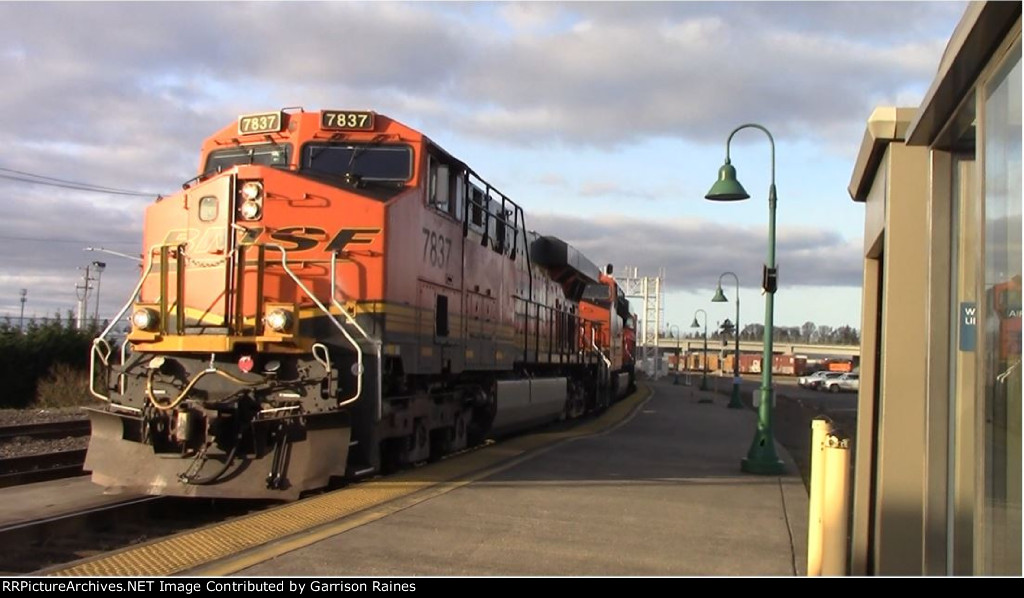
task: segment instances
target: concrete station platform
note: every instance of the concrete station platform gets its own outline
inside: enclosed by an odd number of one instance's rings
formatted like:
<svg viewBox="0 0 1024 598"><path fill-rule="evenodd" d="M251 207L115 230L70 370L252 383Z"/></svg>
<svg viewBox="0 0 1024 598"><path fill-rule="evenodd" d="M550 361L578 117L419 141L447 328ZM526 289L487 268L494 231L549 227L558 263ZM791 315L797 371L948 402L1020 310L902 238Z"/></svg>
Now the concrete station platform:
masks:
<svg viewBox="0 0 1024 598"><path fill-rule="evenodd" d="M572 438L524 454L508 467L375 516L359 518L316 541L277 549L275 557L233 572L241 576L443 576L466 575L503 576L564 575L568 576L805 575L808 498L795 464L780 445L776 450L787 466L784 476L742 474L740 464L753 438L757 414L747 409L727 409L728 397L673 383L671 377L647 384L653 393L620 424L596 435ZM258 550L248 556L250 564L260 558Z"/></svg>
<svg viewBox="0 0 1024 598"><path fill-rule="evenodd" d="M142 495L107 490L91 482L90 475L74 477L9 487L0 490L0 529L16 526L47 519L61 517L88 509L99 509L132 500L142 499Z"/></svg>

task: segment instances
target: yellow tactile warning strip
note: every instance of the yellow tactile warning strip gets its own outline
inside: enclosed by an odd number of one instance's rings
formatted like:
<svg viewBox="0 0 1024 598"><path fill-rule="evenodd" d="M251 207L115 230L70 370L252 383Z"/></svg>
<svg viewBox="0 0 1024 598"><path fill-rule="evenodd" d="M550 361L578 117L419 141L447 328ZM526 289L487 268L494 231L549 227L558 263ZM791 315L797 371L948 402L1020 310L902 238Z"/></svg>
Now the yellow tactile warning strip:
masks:
<svg viewBox="0 0 1024 598"><path fill-rule="evenodd" d="M44 572L49 575L68 576L163 576L186 572L198 575L226 575L276 556L357 527L504 470L562 441L604 432L625 421L650 396L650 391L642 385L639 391L613 406L600 417L565 430L539 432L515 438L399 474L354 485L231 521L184 533L79 563L64 569Z"/></svg>

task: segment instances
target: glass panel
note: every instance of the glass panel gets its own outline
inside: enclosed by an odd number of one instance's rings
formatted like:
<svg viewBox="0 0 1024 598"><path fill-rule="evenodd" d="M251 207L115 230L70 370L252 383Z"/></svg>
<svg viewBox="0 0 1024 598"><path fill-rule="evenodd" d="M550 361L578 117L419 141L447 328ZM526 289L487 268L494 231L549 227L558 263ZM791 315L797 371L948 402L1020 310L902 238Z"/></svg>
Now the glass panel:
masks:
<svg viewBox="0 0 1024 598"><path fill-rule="evenodd" d="M977 184L976 163L972 143L970 153L953 156L951 208L951 262L952 266L950 323L951 365L950 380L948 476L949 482L947 544L947 574L969 575L973 572L976 457L975 436L977 403L975 390L977 345L976 338L977 289L978 285L977 259L980 252L979 202L976 195Z"/></svg>
<svg viewBox="0 0 1024 598"><path fill-rule="evenodd" d="M985 216L984 277L984 323L979 332L984 340L983 352L984 422L982 430L984 501L980 573L1021 576L1021 259L1022 253L1021 91L1020 46L1018 42L1006 63L988 84L984 115L984 212Z"/></svg>
<svg viewBox="0 0 1024 598"><path fill-rule="evenodd" d="M244 165L248 164L265 165L283 168L288 167L291 150L290 144L264 144L224 149L211 152L204 170L204 174L208 174L226 169L236 165Z"/></svg>
<svg viewBox="0 0 1024 598"><path fill-rule="evenodd" d="M302 169L325 174L349 177L356 181L379 181L402 182L409 180L412 173L412 150L409 146L373 145L308 145L303 148Z"/></svg>

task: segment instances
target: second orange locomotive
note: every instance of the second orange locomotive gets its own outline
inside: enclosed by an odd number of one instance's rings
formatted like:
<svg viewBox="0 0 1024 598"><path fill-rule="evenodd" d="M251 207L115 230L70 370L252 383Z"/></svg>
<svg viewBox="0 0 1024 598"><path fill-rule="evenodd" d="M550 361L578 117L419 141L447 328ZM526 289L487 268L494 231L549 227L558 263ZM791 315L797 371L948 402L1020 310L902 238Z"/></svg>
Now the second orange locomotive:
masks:
<svg viewBox="0 0 1024 598"><path fill-rule="evenodd" d="M155 494L294 499L302 491L325 486L332 476L356 477L439 456L493 435L600 409L633 386L633 319L616 281L566 242L530 231L522 208L424 135L386 116L366 111L325 110L320 112L282 111L244 116L204 141L198 175L179 192L159 199L145 212L143 276L122 314L131 312L132 330L122 347L111 346L108 329L94 344L91 391L105 403L91 411L93 430L86 465L97 483Z"/></svg>

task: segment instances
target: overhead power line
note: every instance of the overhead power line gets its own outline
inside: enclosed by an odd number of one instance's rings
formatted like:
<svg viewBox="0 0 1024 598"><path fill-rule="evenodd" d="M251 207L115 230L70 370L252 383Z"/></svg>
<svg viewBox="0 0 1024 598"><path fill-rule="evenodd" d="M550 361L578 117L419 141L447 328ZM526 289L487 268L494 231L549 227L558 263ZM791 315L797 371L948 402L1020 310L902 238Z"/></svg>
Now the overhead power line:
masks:
<svg viewBox="0 0 1024 598"><path fill-rule="evenodd" d="M60 243L86 245L95 244L96 240L87 240L60 238L30 237L24 236L0 235L0 240L27 241L53 243ZM108 245L112 244L117 245L137 245L139 241L120 241L107 239L101 242Z"/></svg>
<svg viewBox="0 0 1024 598"><path fill-rule="evenodd" d="M154 197L159 194L121 189L62 179L1 167L0 178L21 182L98 193L144 197Z"/></svg>

